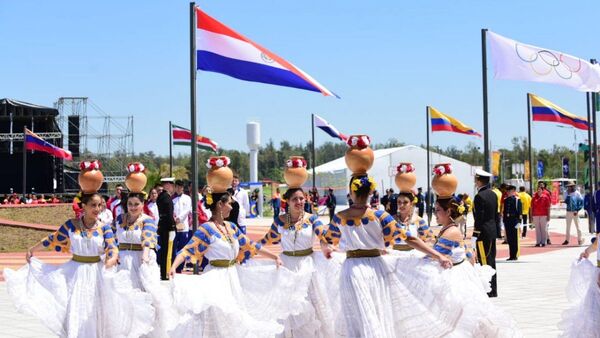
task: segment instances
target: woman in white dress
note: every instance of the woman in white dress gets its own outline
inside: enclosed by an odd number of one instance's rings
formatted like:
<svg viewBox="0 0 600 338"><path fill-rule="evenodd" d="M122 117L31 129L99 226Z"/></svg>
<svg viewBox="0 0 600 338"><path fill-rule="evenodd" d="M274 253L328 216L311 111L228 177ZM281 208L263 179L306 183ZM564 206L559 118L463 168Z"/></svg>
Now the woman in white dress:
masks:
<svg viewBox="0 0 600 338"><path fill-rule="evenodd" d="M143 190L146 182L143 163L130 163L127 168L129 173L124 182L130 191L125 197L126 212L117 217L114 229L119 250L119 271L127 271L134 287L151 294L155 311L154 328L149 337L166 337L168 328L176 322L176 316L168 289L160 284L160 269L156 261L157 237L157 228L155 220L151 217L144 213L144 204L145 194Z"/></svg>
<svg viewBox="0 0 600 338"><path fill-rule="evenodd" d="M322 254L313 251L313 246L317 240L323 245L328 245L323 237L324 226L317 215L305 213L304 208L306 201L305 194L301 187L307 178L306 161L301 156L293 156L287 161L284 176L289 189L283 194L288 206L286 213L276 217L268 232L260 242L261 246L279 244L283 251L280 257L285 267L295 272L306 273L312 275L307 297L310 303L302 313L289 319L284 324L285 328L284 337L334 337L333 315L331 307L329 303L327 287L324 275L319 273L335 267L324 258Z"/></svg>
<svg viewBox="0 0 600 338"><path fill-rule="evenodd" d="M351 147L346 154L346 162L353 175L349 185L351 197L354 203L351 207L336 214L327 228L325 236L330 243L346 253L346 259L343 264L339 276L339 300L341 316L336 317L336 331L344 331L341 335L348 337L442 337L453 329L451 324L439 319L408 291L394 272L395 268L380 255L398 236L407 239L408 244L423 252L435 257L445 267L451 267L451 261L433 250L416 237L407 237L405 229L399 228L392 216L383 211L374 211L367 206L369 195L376 189L376 184L366 173L372 165L374 157L369 145L370 139L366 136L350 136L348 143ZM324 254L329 257L333 248L325 247Z"/></svg>
<svg viewBox="0 0 600 338"><path fill-rule="evenodd" d="M580 337L585 337L596 338L600 337L600 248L599 244L600 236L600 232L593 240L592 244L585 249L580 255L579 259L573 263L569 282L567 290L567 295L572 306L563 312L563 320L559 323L559 327L563 332L562 336L571 338ZM596 266L589 260L589 256L596 251L596 258L597 262Z"/></svg>
<svg viewBox="0 0 600 338"><path fill-rule="evenodd" d="M225 157L214 157L208 160L210 168L207 177L208 184L213 191L206 194L206 202L212 213L210 220L200 225L187 245L180 251L170 271L174 303L180 314L179 324L169 334L173 337L273 337L283 332L283 326L279 322L299 313L308 303L305 297L310 279L310 274L296 274L284 268L276 268L282 263L279 257L252 243L236 224L224 220L232 210L232 197L226 190L231 186L232 172L227 166L230 160ZM202 275L191 275L175 274L176 268L185 261L198 262L205 258L209 261ZM277 262L275 264L239 265L252 257L258 251Z"/></svg>
<svg viewBox="0 0 600 338"><path fill-rule="evenodd" d="M127 275L115 272L114 266L117 261L118 251L110 225L100 223L98 219L101 203L101 196L96 192L102 183L103 177L99 170L100 164L96 161L82 163L79 180L82 190L81 205L84 211L82 217L68 220L55 232L27 251L26 257L29 264L16 271L4 269L8 292L19 311L37 317L55 334L62 337L138 337L152 330L153 312L150 296L132 287ZM72 259L61 265L48 265L35 258L34 253L48 247L53 251L73 253Z"/></svg>
<svg viewBox="0 0 600 338"><path fill-rule="evenodd" d="M435 251L451 260L453 265L451 269L444 270L428 257L422 258L412 258L397 267L401 274L401 279L413 294L424 301L430 310L456 321L456 328L447 336L452 337L519 337L520 333L511 317L493 304L486 294L491 290L490 281L495 272L491 267L475 264L475 255L465 242L457 222L464 215L464 206L459 199L453 196L457 185L456 177L452 174L450 165L445 164L435 165L434 171L433 188L438 195L434 208L436 219L441 228L432 247Z"/></svg>

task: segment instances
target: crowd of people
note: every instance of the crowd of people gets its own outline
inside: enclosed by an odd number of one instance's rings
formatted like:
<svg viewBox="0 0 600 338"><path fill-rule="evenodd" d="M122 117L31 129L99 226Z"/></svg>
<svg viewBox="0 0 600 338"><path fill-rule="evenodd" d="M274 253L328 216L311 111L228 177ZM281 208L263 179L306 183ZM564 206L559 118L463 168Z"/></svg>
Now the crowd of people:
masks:
<svg viewBox="0 0 600 338"><path fill-rule="evenodd" d="M1 205L11 205L34 204L32 205L41 204L53 204L64 203L61 199L54 194L47 198L44 194L37 195L35 194L19 195L16 193L11 194L0 197Z"/></svg>
<svg viewBox="0 0 600 338"><path fill-rule="evenodd" d="M514 186L506 185L500 195L490 183L492 175L479 169L474 177L478 192L472 201L466 194L456 195L457 181L449 164L435 165L431 209L440 228L436 234L423 218L426 196L414 189L416 177L412 163L399 164L395 181L399 192L389 191L377 201L375 182L368 174L373 159L368 136L350 136L345 161L353 174L348 183L351 206L335 213L335 196L329 188L322 202L330 211L330 223L323 222L313 207L319 194L302 189L307 177L306 162L299 157L287 161L284 175L288 188L282 197L276 189L271 204L279 209L265 235L254 241L245 234L249 193L240 188L239 179L229 168L230 159L223 156L208 159L207 186L198 194L198 229L191 232L192 198L185 193L187 183L167 177L145 194L146 179L142 163L130 164L125 186L117 185L113 196L105 199L97 193L103 179L98 162L82 162L80 177L81 192L74 204L76 215L27 251L27 265L18 270L4 269L7 289L18 310L38 317L53 333L63 337L360 337L521 337L516 321L488 298L498 296L495 262L497 241L502 223L510 251L510 260L518 259L518 242L524 219L522 196ZM581 264L572 270L581 286L573 301L575 317L566 316L561 325L568 337L589 336L597 327L597 318L588 314L600 312L600 275L587 259L597 247L597 241L581 254ZM45 264L34 256L45 248L73 254L69 262L56 266ZM548 196L541 184L530 202L534 222L540 222ZM469 210L474 216L473 233L467 235L461 225ZM181 273L186 266L197 267L201 274ZM266 247L280 245L279 256ZM577 206L571 191L566 202ZM256 260L258 253L266 259Z"/></svg>

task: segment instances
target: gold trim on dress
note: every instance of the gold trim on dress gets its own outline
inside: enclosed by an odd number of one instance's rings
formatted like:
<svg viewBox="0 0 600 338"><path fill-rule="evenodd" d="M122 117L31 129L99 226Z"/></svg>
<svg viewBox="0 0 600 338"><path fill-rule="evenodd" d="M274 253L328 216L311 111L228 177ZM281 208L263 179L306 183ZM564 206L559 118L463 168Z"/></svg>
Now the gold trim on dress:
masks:
<svg viewBox="0 0 600 338"><path fill-rule="evenodd" d="M235 259L231 260L211 260L209 263L211 266L216 267L226 268L235 265L236 261Z"/></svg>
<svg viewBox="0 0 600 338"><path fill-rule="evenodd" d="M349 258L355 258L372 257L376 257L381 256L381 253L379 249L357 249L359 250L354 250L346 251L346 257Z"/></svg>
<svg viewBox="0 0 600 338"><path fill-rule="evenodd" d="M408 245L402 244L395 244L394 246L393 244L393 249L399 251L409 251L413 249L413 248Z"/></svg>
<svg viewBox="0 0 600 338"><path fill-rule="evenodd" d="M310 255L313 253L313 249L312 248L308 248L308 249L293 251L283 251L282 253L287 256L297 257L301 257Z"/></svg>
<svg viewBox="0 0 600 338"><path fill-rule="evenodd" d="M89 263L89 264L93 263L97 263L101 261L101 260L100 256L82 256L74 254L72 256L72 260L79 263Z"/></svg>

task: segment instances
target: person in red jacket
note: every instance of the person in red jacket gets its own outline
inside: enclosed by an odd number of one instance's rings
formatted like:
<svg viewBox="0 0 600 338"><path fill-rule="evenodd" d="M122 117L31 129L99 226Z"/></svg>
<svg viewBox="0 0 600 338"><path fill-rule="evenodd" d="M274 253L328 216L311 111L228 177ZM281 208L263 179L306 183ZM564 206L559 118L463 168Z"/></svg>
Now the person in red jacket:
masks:
<svg viewBox="0 0 600 338"><path fill-rule="evenodd" d="M547 228L550 218L550 210L551 202L549 194L546 193L541 185L538 185L537 191L534 195L531 203L531 207L533 222L535 226L536 232L536 247L544 247L549 240L548 235Z"/></svg>

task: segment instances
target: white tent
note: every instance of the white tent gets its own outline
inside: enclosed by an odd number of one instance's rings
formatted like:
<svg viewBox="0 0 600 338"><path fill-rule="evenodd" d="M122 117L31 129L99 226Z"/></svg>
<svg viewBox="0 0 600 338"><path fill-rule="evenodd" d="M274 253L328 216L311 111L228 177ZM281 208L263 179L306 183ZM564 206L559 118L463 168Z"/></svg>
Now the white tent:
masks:
<svg viewBox="0 0 600 338"><path fill-rule="evenodd" d="M426 170L427 162L427 151L421 147L411 145L407 146L374 150L375 161L369 173L377 183L381 197L386 189L392 188L395 192L399 191L394 182L397 165L402 162L409 162L414 165L417 181L415 188L422 187L424 194L427 190L427 175L431 175L431 170ZM338 204L346 204L346 195L349 191L348 182L351 172L347 169L344 158L342 157L321 165L315 168L316 174L316 186L322 189L329 187L334 189ZM450 163L458 180L457 193L467 193L472 196L474 192L474 172L478 168L469 164L434 152L430 152L430 160L431 168L437 163ZM305 187L310 187L313 179L309 178ZM311 175L312 170L308 170Z"/></svg>

